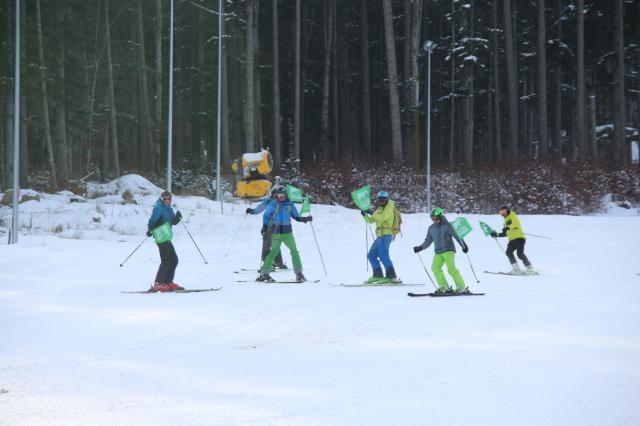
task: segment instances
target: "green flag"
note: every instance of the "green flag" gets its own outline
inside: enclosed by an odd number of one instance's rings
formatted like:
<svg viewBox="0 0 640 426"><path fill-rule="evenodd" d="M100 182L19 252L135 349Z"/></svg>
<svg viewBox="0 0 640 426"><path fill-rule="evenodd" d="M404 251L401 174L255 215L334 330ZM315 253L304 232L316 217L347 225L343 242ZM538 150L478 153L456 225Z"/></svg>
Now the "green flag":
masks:
<svg viewBox="0 0 640 426"><path fill-rule="evenodd" d="M461 240L473 230L473 229L467 220L463 217L460 217L449 223L456 234Z"/></svg>
<svg viewBox="0 0 640 426"><path fill-rule="evenodd" d="M152 234L154 239L157 244L161 244L168 241L172 241L171 240L173 236L171 223L165 222L161 225L152 230Z"/></svg>
<svg viewBox="0 0 640 426"><path fill-rule="evenodd" d="M363 187L353 191L351 193L352 198L355 204L361 211L365 211L371 209L371 199L370 201L371 194L371 190L369 184Z"/></svg>
<svg viewBox="0 0 640 426"><path fill-rule="evenodd" d="M301 207L300 214L301 215L305 213L310 213L310 205L309 196L307 193L307 196L305 196Z"/></svg>
<svg viewBox="0 0 640 426"><path fill-rule="evenodd" d="M495 232L490 226L485 223L481 221L479 222L480 226L480 227L483 232L485 236L489 236L494 232Z"/></svg>
<svg viewBox="0 0 640 426"><path fill-rule="evenodd" d="M303 202L303 195L302 190L294 186L287 184L286 187L287 195L290 201L295 203L299 203Z"/></svg>

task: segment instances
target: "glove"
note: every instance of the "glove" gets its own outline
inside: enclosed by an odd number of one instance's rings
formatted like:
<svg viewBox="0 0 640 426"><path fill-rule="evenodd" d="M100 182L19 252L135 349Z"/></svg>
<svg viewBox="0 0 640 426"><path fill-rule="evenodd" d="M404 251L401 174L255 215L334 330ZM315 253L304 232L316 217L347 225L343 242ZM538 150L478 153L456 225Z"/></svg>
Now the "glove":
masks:
<svg viewBox="0 0 640 426"><path fill-rule="evenodd" d="M494 232L491 232L490 236L494 238L497 238L498 236L497 232L493 231Z"/></svg>
<svg viewBox="0 0 640 426"><path fill-rule="evenodd" d="M182 219L182 215L180 211L177 211L173 220L172 219L172 224L175 225L177 225L180 221Z"/></svg>
<svg viewBox="0 0 640 426"><path fill-rule="evenodd" d="M150 229L148 229L146 233L147 238L148 237L152 237L153 233L152 235L152 230Z"/></svg>
<svg viewBox="0 0 640 426"><path fill-rule="evenodd" d="M267 232L267 225L263 225L260 232L262 236L265 236Z"/></svg>
<svg viewBox="0 0 640 426"><path fill-rule="evenodd" d="M309 217L299 217L295 219L299 222L306 223L312 221L312 216L307 216Z"/></svg>
<svg viewBox="0 0 640 426"><path fill-rule="evenodd" d="M363 217L367 217L366 216L368 212L368 211L361 210L360 213Z"/></svg>
<svg viewBox="0 0 640 426"><path fill-rule="evenodd" d="M463 242L462 249L463 253L467 253L469 250L468 246L467 244Z"/></svg>
<svg viewBox="0 0 640 426"><path fill-rule="evenodd" d="M254 210L251 208L247 208L246 210L246 214L253 214Z"/></svg>
<svg viewBox="0 0 640 426"><path fill-rule="evenodd" d="M417 246L413 247L414 254L415 253L417 253L421 251L423 249L419 246Z"/></svg>

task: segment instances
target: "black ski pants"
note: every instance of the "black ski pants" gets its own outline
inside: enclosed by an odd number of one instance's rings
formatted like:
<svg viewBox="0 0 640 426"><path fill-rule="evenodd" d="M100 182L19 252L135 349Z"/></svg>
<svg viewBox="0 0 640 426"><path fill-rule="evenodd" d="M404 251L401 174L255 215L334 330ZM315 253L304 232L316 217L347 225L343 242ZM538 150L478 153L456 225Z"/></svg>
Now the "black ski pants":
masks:
<svg viewBox="0 0 640 426"><path fill-rule="evenodd" d="M164 243L158 244L159 251L160 253L161 263L158 269L155 282L164 284L173 282L176 268L178 264L178 258L171 240Z"/></svg>
<svg viewBox="0 0 640 426"><path fill-rule="evenodd" d="M262 254L261 259L263 263L269 253L271 249L272 243L272 231L268 230L263 236ZM282 257L281 252L278 252L273 264L275 267L279 267L283 265L283 261Z"/></svg>
<svg viewBox="0 0 640 426"><path fill-rule="evenodd" d="M527 257L524 253L524 248L526 240L523 238L516 238L516 239L509 241L506 250L506 254L511 264L517 263L514 255L514 251L515 251L519 259L523 262L526 267L531 266L531 264Z"/></svg>

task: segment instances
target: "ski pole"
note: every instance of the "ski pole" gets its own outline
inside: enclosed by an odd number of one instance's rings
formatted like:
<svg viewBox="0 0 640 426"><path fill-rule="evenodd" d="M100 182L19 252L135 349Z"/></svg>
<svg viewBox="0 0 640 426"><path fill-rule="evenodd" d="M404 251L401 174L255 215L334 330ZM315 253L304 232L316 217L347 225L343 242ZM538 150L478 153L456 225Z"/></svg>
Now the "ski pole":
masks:
<svg viewBox="0 0 640 426"><path fill-rule="evenodd" d="M550 239L550 240L553 238L544 236L533 234L525 233L525 235L529 236L538 237L536 238Z"/></svg>
<svg viewBox="0 0 640 426"><path fill-rule="evenodd" d="M320 250L316 235L312 222L310 222L312 231L313 233L316 244L321 260L325 274L325 276L328 276L324 261Z"/></svg>
<svg viewBox="0 0 640 426"><path fill-rule="evenodd" d="M232 245L236 238L242 226L248 215L246 212L243 218L235 232L233 237L225 253L224 257L228 257L228 254L230 250Z"/></svg>
<svg viewBox="0 0 640 426"><path fill-rule="evenodd" d="M205 258L199 248L189 231L184 222L181 222L195 246L203 259L204 263L207 264L208 264L207 260Z"/></svg>
<svg viewBox="0 0 640 426"><path fill-rule="evenodd" d="M473 274L478 284L480 282L474 270L472 263L468 254L469 253L465 253L467 257Z"/></svg>
<svg viewBox="0 0 640 426"><path fill-rule="evenodd" d="M126 263L126 262L139 248L147 239L148 237L145 236L145 237L142 241L131 253L131 254L118 266L123 267L124 263Z"/></svg>
<svg viewBox="0 0 640 426"><path fill-rule="evenodd" d="M419 253L416 253L421 263L426 274L432 283L435 289L437 290L438 288L428 272L426 267Z"/></svg>
<svg viewBox="0 0 640 426"><path fill-rule="evenodd" d="M499 247L502 253L505 254L506 252L504 248L502 246L498 241L497 238L493 237L494 240Z"/></svg>

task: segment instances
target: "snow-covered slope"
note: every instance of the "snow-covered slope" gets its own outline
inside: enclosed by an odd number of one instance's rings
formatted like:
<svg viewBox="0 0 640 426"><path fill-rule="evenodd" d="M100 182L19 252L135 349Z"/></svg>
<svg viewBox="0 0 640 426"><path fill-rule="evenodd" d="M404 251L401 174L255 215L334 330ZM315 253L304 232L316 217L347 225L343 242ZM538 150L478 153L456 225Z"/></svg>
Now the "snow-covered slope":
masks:
<svg viewBox="0 0 640 426"><path fill-rule="evenodd" d="M403 236L391 245L397 272L407 282L426 283L423 287L344 288L335 284L358 282L368 277L365 260L365 228L358 212L335 206L312 206L313 224L329 275L325 277L310 225L293 223L307 278L321 280L320 284L274 285L235 282L255 275L233 273L241 267L258 267L260 251L260 217L249 215L230 244L243 219L245 204L225 204L223 215L218 204L197 196L173 199L185 217L185 225L176 226L174 243L180 259L175 281L189 288L224 286L220 292L191 294L120 294L121 290L147 289L159 264L156 245L148 239L122 268L118 266L144 238L145 225L159 190L143 185L132 193L137 204L120 204L122 197L111 188L99 199L70 203L60 194L21 204L23 224L31 222L17 246L1 245L2 273L0 277L0 424L139 424L408 425L636 425L640 423L640 275L640 220L637 216L615 217L520 216L525 231L554 239L528 238L526 252L542 276L513 277L482 274L482 270L506 270L509 264L496 243L479 232L478 219L500 229L500 216L464 215L476 229L468 238L469 257L481 282L476 284L467 257L458 252L457 263L472 290L487 292L486 296L438 299L406 297L407 291L429 292L433 288L411 247L423 241L429 218L424 214L404 215ZM188 229L209 262L206 266L188 235ZM432 251L420 253L428 268Z"/></svg>

